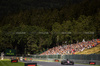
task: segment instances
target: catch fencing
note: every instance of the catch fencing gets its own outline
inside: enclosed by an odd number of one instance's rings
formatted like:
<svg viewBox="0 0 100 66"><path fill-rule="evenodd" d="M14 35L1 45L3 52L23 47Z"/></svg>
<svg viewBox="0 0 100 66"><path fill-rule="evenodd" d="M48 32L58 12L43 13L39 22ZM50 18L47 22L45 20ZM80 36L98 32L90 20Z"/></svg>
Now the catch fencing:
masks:
<svg viewBox="0 0 100 66"><path fill-rule="evenodd" d="M32 55L34 56L31 55L30 57L38 59L47 59L45 58L54 59L67 59L80 60L99 60L100 62L100 54L93 54L89 55Z"/></svg>

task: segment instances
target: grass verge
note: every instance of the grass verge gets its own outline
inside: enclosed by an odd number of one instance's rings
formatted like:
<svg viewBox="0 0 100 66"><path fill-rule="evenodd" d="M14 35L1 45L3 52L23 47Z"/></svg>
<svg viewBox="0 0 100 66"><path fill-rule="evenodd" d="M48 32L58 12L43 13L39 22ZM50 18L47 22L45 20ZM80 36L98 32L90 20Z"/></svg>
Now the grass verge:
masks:
<svg viewBox="0 0 100 66"><path fill-rule="evenodd" d="M11 60L7 59L3 59L5 60L0 60L0 66L24 66L24 63L22 62L15 63L11 63ZM39 66L38 64L37 66Z"/></svg>
<svg viewBox="0 0 100 66"><path fill-rule="evenodd" d="M11 60L7 59L3 59L5 60L0 60L0 66L24 66L24 63L20 62L16 63L11 63Z"/></svg>

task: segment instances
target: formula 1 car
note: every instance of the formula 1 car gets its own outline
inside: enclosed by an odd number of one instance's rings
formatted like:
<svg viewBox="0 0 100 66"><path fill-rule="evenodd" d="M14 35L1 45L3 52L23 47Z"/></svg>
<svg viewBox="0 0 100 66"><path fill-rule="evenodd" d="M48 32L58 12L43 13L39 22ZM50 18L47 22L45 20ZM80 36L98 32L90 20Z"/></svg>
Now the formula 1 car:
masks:
<svg viewBox="0 0 100 66"><path fill-rule="evenodd" d="M61 63L63 65L74 65L74 62L72 61L66 60L62 60Z"/></svg>

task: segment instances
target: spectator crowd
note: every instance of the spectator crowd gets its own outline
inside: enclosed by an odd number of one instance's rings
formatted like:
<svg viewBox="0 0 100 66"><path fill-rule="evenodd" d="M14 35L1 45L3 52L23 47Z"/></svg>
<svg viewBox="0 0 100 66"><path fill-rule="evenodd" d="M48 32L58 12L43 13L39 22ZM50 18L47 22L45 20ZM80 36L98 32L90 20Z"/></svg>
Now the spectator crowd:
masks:
<svg viewBox="0 0 100 66"><path fill-rule="evenodd" d="M65 45L54 47L46 51L39 55L58 55L61 54L59 55L63 54L66 55L71 54L75 54L75 52L80 52L86 50L84 49L89 49L94 47L99 44L100 44L100 39L94 39L90 41L83 41L75 44Z"/></svg>

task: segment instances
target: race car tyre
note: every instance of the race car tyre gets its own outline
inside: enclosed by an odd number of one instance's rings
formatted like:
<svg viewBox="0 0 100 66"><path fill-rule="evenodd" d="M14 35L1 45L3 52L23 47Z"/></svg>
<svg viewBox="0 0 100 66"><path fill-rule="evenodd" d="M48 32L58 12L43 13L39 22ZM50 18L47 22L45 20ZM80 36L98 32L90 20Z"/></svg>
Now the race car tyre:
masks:
<svg viewBox="0 0 100 66"><path fill-rule="evenodd" d="M69 62L73 64L71 65L74 65L74 62L72 61Z"/></svg>
<svg viewBox="0 0 100 66"><path fill-rule="evenodd" d="M61 64L64 65L64 61L62 61Z"/></svg>

